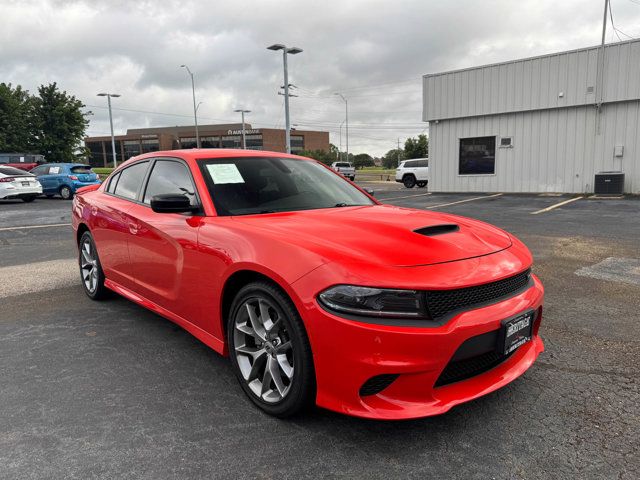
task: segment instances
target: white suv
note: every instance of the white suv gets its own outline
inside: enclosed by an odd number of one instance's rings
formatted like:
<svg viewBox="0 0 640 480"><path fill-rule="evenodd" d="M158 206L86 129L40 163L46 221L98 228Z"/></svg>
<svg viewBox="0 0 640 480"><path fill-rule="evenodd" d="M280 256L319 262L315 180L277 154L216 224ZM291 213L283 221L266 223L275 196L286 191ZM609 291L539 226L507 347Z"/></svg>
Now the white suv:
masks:
<svg viewBox="0 0 640 480"><path fill-rule="evenodd" d="M426 186L428 183L428 173L429 169L428 162L428 158L421 158L419 159L415 159L405 160L401 162L396 170L396 174L395 178L396 182L402 183L407 188L412 188L416 185L421 188Z"/></svg>

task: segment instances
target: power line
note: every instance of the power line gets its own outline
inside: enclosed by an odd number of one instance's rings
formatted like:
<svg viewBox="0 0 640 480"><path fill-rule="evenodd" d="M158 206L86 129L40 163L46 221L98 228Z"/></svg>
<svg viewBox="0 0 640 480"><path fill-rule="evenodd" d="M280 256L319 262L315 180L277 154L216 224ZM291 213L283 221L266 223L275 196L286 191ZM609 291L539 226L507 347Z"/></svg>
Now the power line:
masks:
<svg viewBox="0 0 640 480"><path fill-rule="evenodd" d="M614 23L612 11L612 3L610 0L608 3L608 7L611 24L614 31L619 41L623 41L619 34L620 33L627 37L627 38L632 39L632 40L636 38L632 36L627 34L616 27Z"/></svg>

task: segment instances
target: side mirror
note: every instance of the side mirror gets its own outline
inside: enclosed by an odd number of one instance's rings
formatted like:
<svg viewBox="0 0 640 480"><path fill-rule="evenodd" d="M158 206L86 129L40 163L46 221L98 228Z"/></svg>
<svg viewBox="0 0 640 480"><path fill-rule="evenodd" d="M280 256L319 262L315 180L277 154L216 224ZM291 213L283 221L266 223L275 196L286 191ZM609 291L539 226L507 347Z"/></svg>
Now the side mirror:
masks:
<svg viewBox="0 0 640 480"><path fill-rule="evenodd" d="M191 212L196 209L192 206L188 197L182 194L160 194L152 197L150 204L153 211L157 213L178 213Z"/></svg>
<svg viewBox="0 0 640 480"><path fill-rule="evenodd" d="M369 188L364 188L365 192L367 192L369 195L374 196L375 196L375 191Z"/></svg>

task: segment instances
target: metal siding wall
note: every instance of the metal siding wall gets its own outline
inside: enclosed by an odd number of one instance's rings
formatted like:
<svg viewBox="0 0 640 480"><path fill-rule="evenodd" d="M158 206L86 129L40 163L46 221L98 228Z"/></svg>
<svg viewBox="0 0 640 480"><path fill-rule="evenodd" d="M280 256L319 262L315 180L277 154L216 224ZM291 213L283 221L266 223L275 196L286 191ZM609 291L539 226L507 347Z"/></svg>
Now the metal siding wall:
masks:
<svg viewBox="0 0 640 480"><path fill-rule="evenodd" d="M596 100L594 93L587 93L587 87L595 86L597 66L598 47L586 49L433 75L423 77L424 92L423 101L423 118L427 121L530 110L593 104ZM640 40L611 44L605 47L604 101L609 102L640 99ZM563 97L557 96L561 92L565 93Z"/></svg>
<svg viewBox="0 0 640 480"><path fill-rule="evenodd" d="M596 118L594 106L585 106L562 109L552 109L432 122L430 126L430 190L435 191L490 192L558 192L581 193L593 191L594 176L598 171L622 170L626 173L625 191L629 193L640 193L640 101L604 105L601 117L600 134L596 136ZM502 136L512 136L514 148L496 148L496 175L458 176L459 138L497 136L496 146ZM614 145L624 145L624 155L622 159L614 157Z"/></svg>

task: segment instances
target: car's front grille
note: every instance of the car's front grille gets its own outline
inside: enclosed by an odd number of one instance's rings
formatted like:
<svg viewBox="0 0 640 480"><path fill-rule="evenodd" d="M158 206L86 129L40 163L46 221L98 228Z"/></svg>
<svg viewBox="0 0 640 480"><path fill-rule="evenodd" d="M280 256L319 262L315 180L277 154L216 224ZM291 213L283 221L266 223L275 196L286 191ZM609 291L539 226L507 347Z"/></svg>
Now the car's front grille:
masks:
<svg viewBox="0 0 640 480"><path fill-rule="evenodd" d="M425 292L426 296L426 306L430 317L434 320L441 320L453 313L457 311L487 304L495 303L501 299L514 294L522 290L530 284L530 270L527 270L514 276L494 282L472 287L450 290L430 290Z"/></svg>
<svg viewBox="0 0 640 480"><path fill-rule="evenodd" d="M494 350L472 357L457 361L451 361L445 368L435 383L436 387L445 385L466 379L483 373L495 367L507 359L509 355L504 355Z"/></svg>

